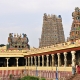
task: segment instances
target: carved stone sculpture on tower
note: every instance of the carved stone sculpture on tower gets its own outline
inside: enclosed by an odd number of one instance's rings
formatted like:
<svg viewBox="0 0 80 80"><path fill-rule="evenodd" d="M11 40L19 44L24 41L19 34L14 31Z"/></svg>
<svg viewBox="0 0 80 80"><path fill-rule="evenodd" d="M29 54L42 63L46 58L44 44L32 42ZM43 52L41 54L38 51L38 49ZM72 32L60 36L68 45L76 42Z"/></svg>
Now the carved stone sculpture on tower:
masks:
<svg viewBox="0 0 80 80"><path fill-rule="evenodd" d="M29 49L30 47L28 43L29 42L28 38L26 34L25 33L22 38L21 33L19 36L17 33L17 38L15 34L14 33L14 38L12 34L13 33L10 33L8 39L8 41L10 48L21 49Z"/></svg>
<svg viewBox="0 0 80 80"><path fill-rule="evenodd" d="M77 7L76 7L74 12L72 14L73 20L71 28L69 40L74 41L80 38L80 9Z"/></svg>

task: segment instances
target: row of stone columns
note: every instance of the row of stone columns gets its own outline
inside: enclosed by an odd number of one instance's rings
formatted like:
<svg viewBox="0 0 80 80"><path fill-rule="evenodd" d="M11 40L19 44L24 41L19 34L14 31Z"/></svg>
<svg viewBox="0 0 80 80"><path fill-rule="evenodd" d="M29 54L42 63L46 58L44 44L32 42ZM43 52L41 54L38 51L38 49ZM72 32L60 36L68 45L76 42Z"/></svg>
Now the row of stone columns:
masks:
<svg viewBox="0 0 80 80"><path fill-rule="evenodd" d="M72 57L72 66L75 66L75 54L76 52L75 51L71 51ZM67 52L62 53L64 54L64 66L67 66ZM60 53L57 53L58 61L58 66L59 68L61 64ZM49 55L47 53L46 58L47 56L47 62L46 60L47 64L46 62L47 65L45 66L49 66ZM54 55L56 54L51 54L52 58L52 66L54 66L54 61L55 63L54 59ZM27 61L28 61L28 66L30 66L30 57L29 57L27 58L26 59L26 64L27 66ZM38 66L40 66L40 56L41 55L37 56L38 58ZM44 55L42 55L42 66L44 66ZM34 61L36 67L37 60L36 60L36 56L34 56ZM32 67L33 63L32 57L33 58L31 55L31 65ZM27 59L28 59L28 60L27 60Z"/></svg>
<svg viewBox="0 0 80 80"><path fill-rule="evenodd" d="M7 60L7 66L8 68L9 60L11 58L6 58ZM20 58L16 58L17 68L18 66L18 59Z"/></svg>

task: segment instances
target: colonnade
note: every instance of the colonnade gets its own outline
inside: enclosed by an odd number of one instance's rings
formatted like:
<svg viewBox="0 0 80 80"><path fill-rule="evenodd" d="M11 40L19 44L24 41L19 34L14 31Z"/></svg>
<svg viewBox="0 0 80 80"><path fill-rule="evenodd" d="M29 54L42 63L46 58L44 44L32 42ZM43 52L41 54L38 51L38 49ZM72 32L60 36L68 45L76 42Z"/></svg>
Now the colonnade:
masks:
<svg viewBox="0 0 80 80"><path fill-rule="evenodd" d="M7 67L10 67L8 66L9 64L9 59L11 58L6 58L7 60ZM18 67L18 59L20 58L16 58L16 63L17 65L16 66Z"/></svg>
<svg viewBox="0 0 80 80"><path fill-rule="evenodd" d="M46 66L56 66L60 67L61 65L61 59L60 55L63 54L64 58L64 65L66 68L67 64L67 57L70 57L66 55L70 53L64 52L65 53L63 53L49 54L43 55L38 55L34 56L36 55L32 56L26 57L26 66L37 66L35 65L39 66L43 66L41 67ZM71 65L74 66L75 66L76 62L75 61L75 53L77 52L73 51L72 51L70 52L71 56L72 56L71 63L72 61ZM57 54L57 61L55 61L55 55ZM45 59L45 57L46 57L46 58ZM47 65L44 65L45 64Z"/></svg>
<svg viewBox="0 0 80 80"><path fill-rule="evenodd" d="M57 66L59 67L62 66L62 65L66 67L66 66L68 66L68 57L70 57L68 54L69 54L71 55L71 58L70 61L71 61L71 65L74 66L76 65L76 57L75 54L76 54L76 51L71 51L70 53L67 52L64 52L64 53L46 54L46 55L43 54L43 55L37 55L35 56L34 54L33 56L29 56L28 57L27 56L25 58L23 57L23 59L25 59L25 62L21 60L21 61L19 61L20 58L19 57L15 57L15 60L14 62L16 67L18 67L19 66L19 63L24 63L24 65L23 66L27 65L26 66L42 66L42 67L47 66L48 67L48 66ZM6 62L6 66L9 67L9 65L10 64L9 61L11 62L11 60L10 60L11 58L8 57L8 58L5 58L7 62ZM61 55L63 55L63 61ZM13 63L13 62L12 62ZM14 64L13 65L14 65Z"/></svg>
<svg viewBox="0 0 80 80"><path fill-rule="evenodd" d="M9 67L14 66L18 67L21 66L25 66L26 62L24 57L6 57L8 58L4 57L1 57L0 60L0 67Z"/></svg>

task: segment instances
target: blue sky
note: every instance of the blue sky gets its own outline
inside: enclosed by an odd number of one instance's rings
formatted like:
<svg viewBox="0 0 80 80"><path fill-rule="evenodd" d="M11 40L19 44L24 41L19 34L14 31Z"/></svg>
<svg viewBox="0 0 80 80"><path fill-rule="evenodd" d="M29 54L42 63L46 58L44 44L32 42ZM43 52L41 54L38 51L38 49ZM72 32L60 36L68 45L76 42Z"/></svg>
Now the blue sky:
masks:
<svg viewBox="0 0 80 80"><path fill-rule="evenodd" d="M38 47L39 45L39 39L41 36L42 27L43 21L43 15L44 13L51 14L60 15L62 16L62 20L64 31L65 37L66 39L69 35L70 29L71 29L72 19L72 12L74 11L75 7L79 7L80 9L80 0L0 0L0 44L7 44L8 42L7 43L8 34L11 33L18 33L18 34L22 33L26 33L29 39L29 43L31 47Z"/></svg>

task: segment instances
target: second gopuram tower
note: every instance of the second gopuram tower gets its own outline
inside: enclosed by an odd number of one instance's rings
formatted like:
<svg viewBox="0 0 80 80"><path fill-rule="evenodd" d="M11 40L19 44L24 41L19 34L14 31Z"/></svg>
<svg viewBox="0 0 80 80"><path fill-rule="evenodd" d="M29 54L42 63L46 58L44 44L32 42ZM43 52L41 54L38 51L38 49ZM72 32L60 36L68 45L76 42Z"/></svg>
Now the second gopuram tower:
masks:
<svg viewBox="0 0 80 80"><path fill-rule="evenodd" d="M80 38L80 9L77 7L76 7L74 12L72 14L73 20L71 28L69 40L73 40L73 41Z"/></svg>
<svg viewBox="0 0 80 80"><path fill-rule="evenodd" d="M45 13L43 17L43 24L42 31L41 38L39 42L39 47L43 47L52 45L65 42L64 33L63 28L61 15L58 16L58 17L55 15L48 15Z"/></svg>

